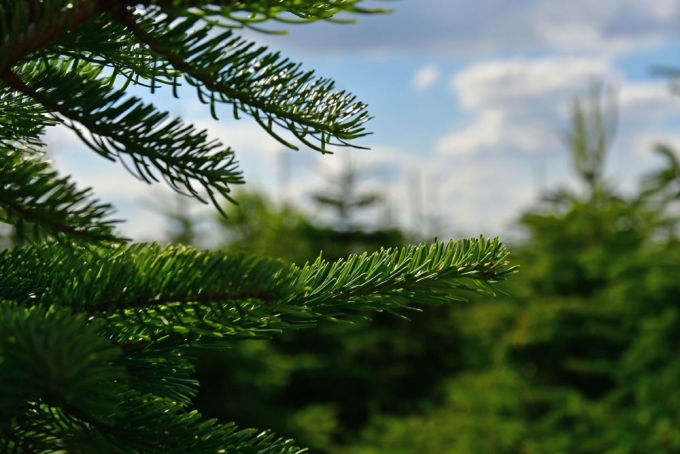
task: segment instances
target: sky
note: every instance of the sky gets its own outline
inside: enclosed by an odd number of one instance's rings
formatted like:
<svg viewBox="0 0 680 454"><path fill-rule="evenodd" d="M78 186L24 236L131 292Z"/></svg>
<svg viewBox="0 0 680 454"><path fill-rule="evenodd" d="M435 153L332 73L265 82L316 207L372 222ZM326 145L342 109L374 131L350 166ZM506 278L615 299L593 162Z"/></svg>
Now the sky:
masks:
<svg viewBox="0 0 680 454"><path fill-rule="evenodd" d="M329 178L350 162L361 171L361 188L383 194L385 207L361 219L368 227L392 222L423 236L511 235L521 212L535 205L543 191L565 186L577 187L562 138L567 129L570 105L575 96L584 95L595 82L612 88L618 103L618 128L605 173L611 185L625 191L633 190L640 176L661 163L652 151L656 142L680 147L680 97L671 91L671 81L653 68L680 66L680 2L673 0L572 0L568 2L551 0L398 0L362 2L366 6L384 6L394 10L390 14L360 15L356 24L319 23L300 25L266 23L273 30L289 29L288 35L267 35L250 31L243 35L335 80L339 89L347 89L367 103L374 118L366 126L373 133L358 142L371 150L341 150L325 157L309 149L287 150L248 119L234 120L224 108L217 122L188 89L176 101L167 90L156 93L135 92L157 106L184 117L234 149L246 179L246 188L266 191L275 201L291 201L310 211L310 193L327 187ZM177 202L167 187L139 183L118 164L108 163L83 147L67 130L52 128L46 139L56 166L84 186L92 186L99 198L117 206L117 218L128 219L120 227L121 233L138 240L163 239L166 224L160 213ZM203 219L212 218L212 209L191 204L182 207Z"/></svg>

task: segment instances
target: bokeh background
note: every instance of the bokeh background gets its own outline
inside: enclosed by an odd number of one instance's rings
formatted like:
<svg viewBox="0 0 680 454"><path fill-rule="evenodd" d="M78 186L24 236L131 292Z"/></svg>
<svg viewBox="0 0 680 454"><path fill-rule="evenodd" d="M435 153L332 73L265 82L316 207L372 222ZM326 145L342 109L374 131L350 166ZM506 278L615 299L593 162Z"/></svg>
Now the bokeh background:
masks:
<svg viewBox="0 0 680 454"><path fill-rule="evenodd" d="M680 453L680 247L677 224L680 175L676 147L680 148L680 97L674 94L674 66L680 67L680 2L669 0L573 0L565 3L552 0L405 0L364 3L395 8L393 14L362 16L356 25L327 24L297 25L266 24L271 30L290 29L289 35L243 33L330 78L368 103L375 118L366 126L374 133L360 142L372 150L340 150L326 157L309 150L287 151L248 119L234 120L227 109L216 122L188 90L177 101L162 89L149 100L201 126L235 149L248 185L236 195L239 206L226 204L228 219L162 188L139 183L117 166L96 158L65 130L53 129L47 138L56 166L118 207L122 233L138 240L157 240L274 256L299 264L322 253L331 259L386 246L480 234L498 235L508 243L520 270L496 299L474 298L467 303L414 311L409 322L385 314L352 325L327 323L317 330L239 343L227 352L206 352L197 368L202 390L194 405L209 416L277 430L321 453Z"/></svg>

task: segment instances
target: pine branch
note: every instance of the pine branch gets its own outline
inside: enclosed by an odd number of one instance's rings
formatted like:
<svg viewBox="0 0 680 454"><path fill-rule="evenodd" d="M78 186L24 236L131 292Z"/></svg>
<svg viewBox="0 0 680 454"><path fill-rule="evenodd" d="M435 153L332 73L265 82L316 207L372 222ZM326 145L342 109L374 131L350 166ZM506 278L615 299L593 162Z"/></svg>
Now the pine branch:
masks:
<svg viewBox="0 0 680 454"><path fill-rule="evenodd" d="M39 233L60 239L0 253L0 452L228 453L292 454L301 452L292 441L252 429L240 430L234 424L218 425L187 409L196 393L192 361L200 349L222 347L236 339L310 327L324 319L351 320L379 310L401 315L416 305L446 303L462 299L466 292L493 293L496 283L515 271L507 262L507 250L496 240L480 239L386 250L329 263L321 259L299 268L276 260L153 245L104 244L115 239L108 216L111 208L56 174L37 150L45 145L39 140L47 125L67 124L93 150L107 159L118 160L140 179L151 182L164 178L172 188L199 197L202 189L219 209L218 196L229 197L230 185L243 182L232 151L200 131L123 92L129 83L149 86L170 85L175 92L181 78L194 87L215 118L217 104L231 105L235 117L249 115L282 144L296 148L277 132L286 129L301 143L325 153L329 145L357 146L352 142L365 135L366 106L348 93L336 90L333 82L231 34L233 28L252 27L269 20L282 22L345 21L336 14L378 12L358 6L361 0L116 0L0 0L0 217L19 226L31 223Z"/></svg>
<svg viewBox="0 0 680 454"><path fill-rule="evenodd" d="M84 316L74 316L67 311L53 309L25 308L0 299L0 358L2 362L0 373L0 430L4 421L15 416L31 402L42 400L51 402L56 405L67 405L94 416L99 420L106 421L118 406L117 395L126 388L121 384L125 377L124 369L111 363L121 356L121 349L99 335L95 325L87 323Z"/></svg>
<svg viewBox="0 0 680 454"><path fill-rule="evenodd" d="M291 441L277 438L273 434L252 429L240 430L233 424L216 425L214 421L203 420L197 412L184 412L188 399L176 385L181 382L181 377L173 376L167 367L157 367L158 358L136 354L133 360L121 358L121 350L98 333L97 324L87 323L84 316L74 316L66 311L43 310L38 308L26 308L4 301L0 306L0 356L3 366L0 373L0 447L8 448L19 448L26 452L51 452L62 449L68 452L141 452L214 453L220 450L231 452L295 453L300 451ZM164 393L164 388L152 388L154 394L128 390L127 384L151 384L146 376L134 375L142 363L157 376L166 372L167 388L174 388L173 393ZM4 423L10 419L15 423L9 432ZM180 403L172 403L176 394L181 398ZM191 379L184 383L195 384Z"/></svg>
<svg viewBox="0 0 680 454"><path fill-rule="evenodd" d="M112 212L111 206L92 199L90 189L78 190L73 182L67 177L60 178L55 171L51 169L44 154L28 149L5 146L0 143L0 209L0 221L16 226L18 232L22 232L25 225L32 225L34 237L49 235L59 238L63 236L90 242L105 241L121 241L112 233L112 227L116 221L106 219Z"/></svg>
<svg viewBox="0 0 680 454"><path fill-rule="evenodd" d="M213 420L202 420L200 414L195 411L185 412L183 407L145 396L133 396L125 404L126 411L115 428L116 433L124 433L128 441L127 446L133 446L131 442L136 439L144 443L145 452L172 453L199 453L212 454L220 451L230 453L297 454L305 451L294 445L292 440L278 437L269 431L253 429L240 429L233 423L219 425ZM163 432L157 429L163 427Z"/></svg>
<svg viewBox="0 0 680 454"><path fill-rule="evenodd" d="M265 304L257 304L253 301L272 301L283 298L289 282L287 266L277 260L248 258L238 255L230 256L215 252L200 252L189 248L136 245L111 249L82 251L49 243L41 248L19 249L0 255L0 297L24 304L58 304L74 311L106 316L113 335L122 342L137 336L157 338L156 333L214 331L214 335L243 335L243 331L265 329L272 312ZM83 276L82 261L90 264L90 269ZM31 273L33 265L43 267L40 273ZM209 312L211 317L203 317L204 312ZM156 307L161 308L157 314L153 313Z"/></svg>
<svg viewBox="0 0 680 454"><path fill-rule="evenodd" d="M19 146L30 147L39 147L44 146L40 138L47 126L55 125L57 121L50 117L44 107L32 100L18 93L13 93L6 91L0 91L0 146L5 147Z"/></svg>
<svg viewBox="0 0 680 454"><path fill-rule="evenodd" d="M185 412L182 407L152 396L129 392L121 396L121 411L114 422L106 423L89 420L88 415L70 407L62 408L43 405L34 407L32 412L14 432L11 447L21 444L27 452L103 452L119 454L142 453L212 454L221 452L247 454L298 454L305 451L294 445L292 440L278 437L271 432L252 429L239 429L234 423L218 424L213 420L204 420L197 411ZM4 434L0 431L0 443Z"/></svg>
<svg viewBox="0 0 680 454"><path fill-rule="evenodd" d="M125 27L112 19L111 14L102 14L80 26L76 30L61 37L36 56L49 60L57 60L63 58L76 62L83 61L106 69L101 74L107 74L107 82L112 86L120 85L124 90L130 83L150 88L152 94L158 86L169 85L175 90L180 84L181 73L173 68L170 64L154 55L144 46L140 44L135 36ZM116 84L122 76L123 84Z"/></svg>
<svg viewBox="0 0 680 454"><path fill-rule="evenodd" d="M141 395L150 395L173 402L184 407L188 407L198 391L198 382L195 378L194 367L192 361L196 359L188 353L186 346L187 339L176 337L168 336L152 345L148 343L122 345L124 357L118 364L126 370L129 387Z"/></svg>
<svg viewBox="0 0 680 454"><path fill-rule="evenodd" d="M122 159L123 155L131 158L133 167L125 166L136 176L146 182L159 181L153 171L154 167L172 188L181 192L185 190L198 199L204 201L192 184L197 183L204 188L215 205L219 206L216 194L229 198L230 184L242 183L241 174L237 170L233 151L217 141L208 141L205 131L196 131L193 126L184 124L180 119L167 120L168 112L161 112L133 97L124 99L124 92L108 88L107 84L98 80L99 68L87 76L83 74L88 67L80 65L77 70L64 71L53 68L38 72L31 71L32 67L23 68L23 75L29 79L28 83L15 73L9 72L1 79L11 88L39 102L47 108L69 120L65 124L71 127L90 148L110 160ZM88 139L77 125L84 125L92 135ZM75 93L72 87L79 87Z"/></svg>
<svg viewBox="0 0 680 454"><path fill-rule="evenodd" d="M210 104L214 116L216 102L232 104L237 118L239 111L250 115L272 136L288 147L297 148L276 133L273 126L278 126L291 132L303 143L313 149L325 152L327 144L350 145L350 141L366 135L361 125L369 119L365 104L343 91L335 92L332 80L314 77L313 72L303 72L300 65L279 58L279 54L265 54L265 48L253 49L253 44L233 36L230 30L214 36L212 25L200 26L198 18L178 19L174 17L162 17L162 10L150 10L140 19L125 9L119 9L114 16L161 59L166 60L183 73L187 82L196 87L200 101Z"/></svg>
<svg viewBox="0 0 680 454"><path fill-rule="evenodd" d="M389 12L383 8L362 8L357 6L362 0L333 0L329 1L309 0L262 0L256 1L216 0L184 0L179 2L172 0L156 0L143 2L148 6L152 4L160 6L167 12L174 16L196 15L206 19L217 17L220 24L226 27L242 26L257 29L252 25L269 20L273 20L285 23L306 23L321 20L342 23L350 23L355 21L350 19L338 19L334 16L342 12L368 14Z"/></svg>
<svg viewBox="0 0 680 454"><path fill-rule="evenodd" d="M240 111L252 116L274 137L286 146L297 148L275 132L274 125L290 130L303 144L325 153L328 144L349 145L351 140L366 135L361 125L369 119L363 104L344 92L333 92L333 81L313 77L313 72L301 72L300 65L279 59L278 54L268 54L258 58L264 52L263 48L250 52L243 52L252 46L241 40L233 39L230 30L215 39L208 37L214 25L207 25L189 35L185 32L196 25L202 17L187 15L182 25L170 23L176 22L177 16L161 18L162 10L150 6L143 20L138 21L127 8L127 2L105 6L105 2L81 2L75 12L68 8L61 12L60 19L52 27L62 32L71 31L105 11L112 13L123 24L162 61L166 60L183 73L189 83L196 86L201 100L208 99L213 113L215 101L233 104L235 114ZM357 2L345 2L275 5L269 3L259 4L255 2L232 4L229 9L221 12L227 15L232 11L242 11L254 8L272 18L289 8L292 14L311 20L330 17L339 11L368 12L353 5ZM18 45L18 52L23 55L52 43L57 39L56 31L48 30L32 46ZM7 62L0 75L13 88L18 89L14 78L8 69L21 58L13 57ZM132 74L119 64L117 70L131 80ZM155 81L158 74L170 75L166 68L150 77ZM258 59L257 65L249 67L255 71L244 71L245 67L253 63L252 59ZM177 84L161 76L165 83ZM143 68L137 60L134 67ZM30 27L42 29L32 23ZM201 86L209 90L206 94ZM71 55L66 49L64 55Z"/></svg>
<svg viewBox="0 0 680 454"><path fill-rule="evenodd" d="M111 86L120 86L123 90L130 84L151 88L151 94L155 93L157 87L167 85L172 86L175 91L179 84L178 77L182 74L173 68L170 64L160 59L138 43L136 39L126 28L115 22L107 15L101 15L78 28L78 33L69 33L58 40L49 48L40 53L40 57L50 60L65 58L75 62L84 62L101 67L108 76L104 80ZM120 78L124 79L123 84L118 83Z"/></svg>
<svg viewBox="0 0 680 454"><path fill-rule="evenodd" d="M399 309L412 304L447 303L457 291L462 290L494 295L492 284L504 279L517 270L507 264L508 251L497 239L491 240L480 238L479 240L465 239L453 242L385 250L371 255L364 254L332 263L319 260L299 270L297 285L311 290L289 300L288 305L313 307L318 311L336 311L341 313L346 309L369 308L379 302L387 302L385 309Z"/></svg>
<svg viewBox="0 0 680 454"><path fill-rule="evenodd" d="M28 446L21 437L14 433L10 432L0 433L0 447L3 451L1 452L14 452L20 454L37 454L37 451Z"/></svg>
<svg viewBox="0 0 680 454"><path fill-rule="evenodd" d="M41 249L19 250L1 256L0 285L0 297L23 304L55 304L106 319L108 328L121 342L139 339L154 340L170 332L220 338L263 334L312 326L322 319L383 310L399 313L415 304L439 304L462 298L464 292L492 292L493 284L515 271L506 264L507 252L499 242L481 239L382 251L369 256L355 256L333 263L318 260L301 268L290 268L276 260L247 258L185 248L136 245L101 251L80 251L74 255L72 250L59 245L47 245ZM18 273L17 269L41 269L40 274ZM90 265L86 272L78 265L84 261Z"/></svg>
<svg viewBox="0 0 680 454"><path fill-rule="evenodd" d="M12 3L10 8L0 12L0 38L0 54L5 56L5 60L0 59L0 74L30 56L53 58L59 55L82 59L104 66L114 67L114 78L122 75L130 82L145 85L144 79L152 82L149 86L153 90L155 82L174 84L176 80L170 69L165 67L165 62L154 58L112 22L106 12L123 15L131 6L142 5L147 8L161 7L165 13L173 17L192 17L216 26L229 28L240 27L258 28L253 25L269 19L285 23L300 23L321 20L346 23L355 22L351 19L335 19L336 15L341 12L368 14L388 12L382 8L363 8L358 6L361 0L345 0L327 1L307 0L302 2L298 0L222 1L208 1L192 0L180 2L173 0L147 1L143 2L127 1L108 2L101 0L52 0L35 4L29 1ZM8 24L4 29L2 23Z"/></svg>
<svg viewBox="0 0 680 454"><path fill-rule="evenodd" d="M101 14L108 10L126 7L138 3L133 1L49 0L44 2L18 1L4 7L0 5L0 75L30 57L34 60L39 59L58 59L63 56L78 61L87 61L105 68L112 68L111 84L120 76L125 77L127 83L132 82L143 85L145 79L155 82L172 83L173 77L163 77L160 73L166 73L163 62L155 61L124 28L112 21L109 14ZM6 58L4 64L2 57Z"/></svg>

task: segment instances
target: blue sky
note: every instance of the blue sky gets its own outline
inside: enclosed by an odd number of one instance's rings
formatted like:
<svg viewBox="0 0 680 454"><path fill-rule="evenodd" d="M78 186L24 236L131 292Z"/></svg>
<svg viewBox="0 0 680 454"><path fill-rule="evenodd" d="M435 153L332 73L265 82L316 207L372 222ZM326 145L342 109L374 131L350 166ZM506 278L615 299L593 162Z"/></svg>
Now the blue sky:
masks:
<svg viewBox="0 0 680 454"><path fill-rule="evenodd" d="M269 191L275 199L290 198L305 207L311 190L323 187L328 174L342 167L348 153L353 163L366 171L363 186L384 193L393 219L405 227L439 237L480 234L507 235L520 212L534 203L541 189L574 184L568 165L568 154L559 140L567 125L569 103L574 96L585 93L593 81L605 82L617 91L620 118L617 138L608 162L607 175L612 183L625 190L633 187L638 175L658 164L650 149L657 141L680 146L680 97L670 93L668 80L651 74L652 65L680 66L680 2L673 0L572 0L564 3L553 0L396 0L392 2L364 2L394 8L393 14L360 17L354 26L322 23L289 27L289 35L265 35L249 32L247 36L336 81L339 88L350 90L364 100L375 117L367 126L374 133L360 142L372 151L353 150L322 157L311 150L287 151L247 119L234 122L226 108L217 123L188 90L176 101L164 92L144 98L203 127L235 149L250 187ZM54 130L47 137L57 166L118 207L118 216L128 220L120 230L137 239L162 238L163 223L154 208L173 201L166 188L138 183L117 165L111 165L88 152L65 131ZM281 160L287 162L291 178L280 179ZM416 216L436 217L438 223L415 222ZM369 214L366 223L374 223L385 212ZM208 216L208 210L192 206L197 215Z"/></svg>

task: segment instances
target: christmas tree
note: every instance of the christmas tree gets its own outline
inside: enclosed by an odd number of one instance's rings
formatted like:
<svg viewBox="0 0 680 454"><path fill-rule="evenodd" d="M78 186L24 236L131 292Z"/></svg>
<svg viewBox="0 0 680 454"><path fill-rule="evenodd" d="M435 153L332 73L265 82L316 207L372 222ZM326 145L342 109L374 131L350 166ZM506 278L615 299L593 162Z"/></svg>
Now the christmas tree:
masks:
<svg viewBox="0 0 680 454"><path fill-rule="evenodd" d="M244 429L207 420L190 407L198 385L193 378L193 359L202 350L226 348L244 338L271 337L283 331L312 327L324 319L347 321L366 318L371 311L385 311L401 316L415 305L447 303L463 298L466 292L493 293L493 284L512 273L504 246L496 240L471 239L379 251L329 263L323 259L293 267L275 259L152 244L131 243L117 234L111 206L96 199L91 190L79 188L68 176L60 176L46 159L42 137L47 127L62 125L74 131L89 148L106 159L119 162L137 177L150 183L162 180L175 190L219 207L234 185L244 183L233 150L186 123L127 93L128 87L171 88L176 95L182 83L194 87L198 97L216 118L217 105L228 105L236 118L248 117L289 148L301 146L327 154L330 146L358 147L369 115L362 102L297 64L235 35L235 30L246 27L258 30L262 21L299 22L337 19L336 14L378 12L360 7L358 0L267 0L245 1L159 0L137 1L69 0L0 0L0 220L14 228L14 237L25 245L0 252L0 450L21 453L76 452L165 453L300 452L294 442L261 429Z"/></svg>

